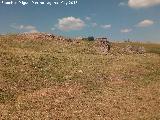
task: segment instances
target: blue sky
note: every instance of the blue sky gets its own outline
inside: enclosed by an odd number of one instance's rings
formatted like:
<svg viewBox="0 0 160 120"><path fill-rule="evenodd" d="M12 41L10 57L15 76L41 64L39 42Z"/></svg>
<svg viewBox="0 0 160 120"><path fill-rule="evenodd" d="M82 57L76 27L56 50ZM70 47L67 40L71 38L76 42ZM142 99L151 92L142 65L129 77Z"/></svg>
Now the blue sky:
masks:
<svg viewBox="0 0 160 120"><path fill-rule="evenodd" d="M0 1L0 33L3 34L7 33L26 32L43 32L54 33L59 35L70 36L93 36L95 37L106 36L113 40L122 40L127 39L136 40L140 40L156 42L160 42L160 0L98 0L77 0L78 2L77 4L69 5L62 4L56 5L40 5L29 4L24 6L20 4L12 5L6 5ZM33 1L55 2L55 1L62 2L62 0L33 0ZM64 3L70 2L67 0L63 0ZM22 0L27 2L29 0ZM13 0L14 3L17 0Z"/></svg>

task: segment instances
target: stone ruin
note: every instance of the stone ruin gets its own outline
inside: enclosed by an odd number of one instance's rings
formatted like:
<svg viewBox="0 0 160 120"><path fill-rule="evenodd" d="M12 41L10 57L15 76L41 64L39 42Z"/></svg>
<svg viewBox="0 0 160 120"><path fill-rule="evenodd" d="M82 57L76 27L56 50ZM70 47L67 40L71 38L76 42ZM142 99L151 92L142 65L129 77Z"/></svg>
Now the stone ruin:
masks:
<svg viewBox="0 0 160 120"><path fill-rule="evenodd" d="M51 40L53 39L59 41L70 42L68 43L73 42L78 44L81 41L74 40L70 38L62 37L64 36L59 36L51 34L45 33L22 33L24 34L20 34L17 36L21 36L20 39L24 39L24 41L27 37L27 39L40 40ZM108 40L107 38L96 38L94 42L94 46L98 53L104 54L108 54L111 49L111 44ZM127 46L120 50L119 51L118 49L119 53L130 54L142 54L146 52L146 51L144 47L135 46L131 45L129 45Z"/></svg>
<svg viewBox="0 0 160 120"><path fill-rule="evenodd" d="M102 53L106 54L110 51L111 47L111 43L106 39L108 38L97 38L95 42L96 46L97 48L98 46L98 48Z"/></svg>

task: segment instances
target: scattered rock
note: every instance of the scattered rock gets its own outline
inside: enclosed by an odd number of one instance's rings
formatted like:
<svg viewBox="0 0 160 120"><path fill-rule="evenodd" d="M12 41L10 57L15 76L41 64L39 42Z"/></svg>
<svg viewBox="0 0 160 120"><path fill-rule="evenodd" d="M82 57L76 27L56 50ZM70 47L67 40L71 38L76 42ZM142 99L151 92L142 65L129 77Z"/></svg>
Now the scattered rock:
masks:
<svg viewBox="0 0 160 120"><path fill-rule="evenodd" d="M22 33L24 34L19 34L19 36L24 37L30 39L43 39L50 40L56 37L54 36L56 35L44 33Z"/></svg>
<svg viewBox="0 0 160 120"><path fill-rule="evenodd" d="M140 46L133 46L129 45L127 46L121 50L125 53L136 54L144 54L146 51L144 47Z"/></svg>
<svg viewBox="0 0 160 120"><path fill-rule="evenodd" d="M18 38L19 36L20 38L25 40L27 37L27 39L40 40L52 40L53 39L59 41L73 42L74 41L70 38L68 38L61 36L56 35L45 33L21 33L23 34L18 34Z"/></svg>

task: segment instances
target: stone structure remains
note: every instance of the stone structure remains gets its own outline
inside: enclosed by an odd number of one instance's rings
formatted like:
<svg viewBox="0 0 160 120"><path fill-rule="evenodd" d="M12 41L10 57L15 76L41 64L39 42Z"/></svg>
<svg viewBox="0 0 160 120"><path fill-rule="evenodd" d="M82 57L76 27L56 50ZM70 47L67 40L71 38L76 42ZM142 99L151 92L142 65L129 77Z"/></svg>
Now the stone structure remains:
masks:
<svg viewBox="0 0 160 120"><path fill-rule="evenodd" d="M95 41L96 39L96 43L98 43L103 51L105 52L109 52L111 48L111 44L108 40L107 38L96 38Z"/></svg>
<svg viewBox="0 0 160 120"><path fill-rule="evenodd" d="M50 40L55 39L53 40L63 41L72 42L72 39L70 38L65 37L61 36L53 35L54 34L42 33L24 33L17 35L19 36L25 39L25 38L29 39L38 40Z"/></svg>
<svg viewBox="0 0 160 120"><path fill-rule="evenodd" d="M50 40L56 37L54 36L56 35L44 33L22 33L24 34L20 34L18 35L29 39L45 39Z"/></svg>

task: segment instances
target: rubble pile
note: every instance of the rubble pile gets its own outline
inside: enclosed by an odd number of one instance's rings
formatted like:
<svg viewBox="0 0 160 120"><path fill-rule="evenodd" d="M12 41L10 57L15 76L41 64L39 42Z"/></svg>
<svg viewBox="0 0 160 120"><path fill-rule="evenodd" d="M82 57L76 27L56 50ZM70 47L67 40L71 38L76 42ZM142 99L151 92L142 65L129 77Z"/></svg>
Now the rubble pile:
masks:
<svg viewBox="0 0 160 120"><path fill-rule="evenodd" d="M125 53L128 53L133 54L131 53L138 54L144 54L146 51L144 47L140 46L135 46L129 45L127 46L121 50Z"/></svg>
<svg viewBox="0 0 160 120"><path fill-rule="evenodd" d="M52 40L53 39L59 41L63 41L72 42L72 39L68 38L66 38L62 36L55 35L46 33L22 33L24 34L19 34L18 36L24 39L28 38L26 39L40 40Z"/></svg>
<svg viewBox="0 0 160 120"><path fill-rule="evenodd" d="M113 43L112 42L112 46L111 46L111 42L109 42L107 38L99 38L95 39L92 43L91 41L92 46L97 53L102 54L109 54L107 53L116 54L144 54L146 52L145 48L141 46L131 45L127 45L126 47L122 46L119 46ZM24 41L28 39L35 40L53 40L59 43L65 44L67 45L71 43L72 44L83 44L83 41L85 40L73 39L65 37L52 34L44 33L22 33L17 35L16 36L16 40L20 41ZM111 48L112 47L112 50Z"/></svg>
<svg viewBox="0 0 160 120"><path fill-rule="evenodd" d="M19 36L30 39L42 39L51 40L51 39L55 38L55 35L51 34L41 33L22 33L24 34L19 34Z"/></svg>
<svg viewBox="0 0 160 120"><path fill-rule="evenodd" d="M96 40L95 43L96 48L97 46L97 50L100 50L100 52L106 54L110 51L111 45L111 43L109 41L105 40Z"/></svg>

